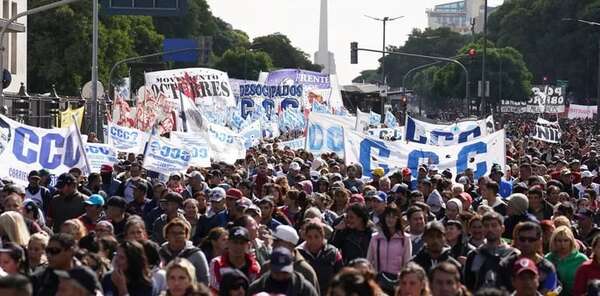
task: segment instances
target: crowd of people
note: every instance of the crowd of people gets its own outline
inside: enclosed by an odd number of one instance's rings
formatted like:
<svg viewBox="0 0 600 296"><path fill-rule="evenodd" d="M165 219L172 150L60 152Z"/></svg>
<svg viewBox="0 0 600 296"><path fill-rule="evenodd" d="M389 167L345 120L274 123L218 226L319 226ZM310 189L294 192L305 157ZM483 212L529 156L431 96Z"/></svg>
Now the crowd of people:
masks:
<svg viewBox="0 0 600 296"><path fill-rule="evenodd" d="M165 183L144 168L142 155L124 154L118 163L107 164L87 176L75 168L54 178L48 170L30 171L26 188L3 178L0 191L0 295L298 295L409 295L413 296L502 295L595 295L600 292L600 202L600 169L599 140L591 121L560 120L563 132L561 144L549 144L528 138L534 117L505 115L495 118L506 131L506 166L494 165L489 173L476 179L472 167L454 176L450 170L439 171L435 164L421 164L416 171L403 167L386 173L383 167L372 168L368 179L361 164L346 165L339 155L328 153L317 156L267 140L248 150L245 158L233 164L217 162L208 168L190 167L186 173L172 174Z"/></svg>

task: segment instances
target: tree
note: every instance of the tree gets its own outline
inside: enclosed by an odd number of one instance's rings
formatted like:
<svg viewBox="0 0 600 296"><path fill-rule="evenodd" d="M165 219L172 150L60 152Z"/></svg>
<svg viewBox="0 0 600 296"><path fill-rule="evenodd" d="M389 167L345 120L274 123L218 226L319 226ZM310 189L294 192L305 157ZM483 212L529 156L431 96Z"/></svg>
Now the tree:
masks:
<svg viewBox="0 0 600 296"><path fill-rule="evenodd" d="M230 78L233 78L249 80L257 80L261 71L269 71L272 67L272 61L268 54L258 51L249 50L245 48L237 47L238 48L229 49L216 61L215 68L227 72Z"/></svg>
<svg viewBox="0 0 600 296"><path fill-rule="evenodd" d="M307 70L320 71L321 67L320 65L312 64L308 58L308 55L292 45L288 37L280 33L276 33L270 35L258 37L253 40L251 47L254 50L262 51L268 54L271 58L273 62L273 66L277 68L298 68Z"/></svg>
<svg viewBox="0 0 600 296"><path fill-rule="evenodd" d="M55 85L60 94L77 95L85 82L91 79L91 34L92 30L91 5L90 1L83 1L32 16L28 18L28 89L32 92L44 93L49 91L53 83ZM132 56L159 51L162 40L162 36L155 31L151 18L142 16L117 16L105 17L100 17L98 60L100 81L107 82L110 69L116 61ZM34 7L53 2L49 0L31 0L29 6ZM125 74L123 67L117 74Z"/></svg>

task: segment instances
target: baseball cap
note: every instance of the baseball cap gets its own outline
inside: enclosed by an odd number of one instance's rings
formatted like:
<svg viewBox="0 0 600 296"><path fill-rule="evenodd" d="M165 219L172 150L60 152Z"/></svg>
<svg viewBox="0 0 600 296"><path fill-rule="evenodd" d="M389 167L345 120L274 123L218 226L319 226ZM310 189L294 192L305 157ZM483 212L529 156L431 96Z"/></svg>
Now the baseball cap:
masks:
<svg viewBox="0 0 600 296"><path fill-rule="evenodd" d="M169 202L173 202L179 204L183 203L183 198L179 193L173 192L169 192L162 197L162 201Z"/></svg>
<svg viewBox="0 0 600 296"><path fill-rule="evenodd" d="M58 276L65 279L70 279L75 281L82 287L87 290L90 294L95 295L97 291L101 291L100 283L96 275L92 270L87 267L83 266L77 266L67 271L59 270L55 270L54 273Z"/></svg>
<svg viewBox="0 0 600 296"><path fill-rule="evenodd" d="M197 179L195 178L202 180L200 181L204 181L204 177L201 172L197 171L193 171L186 175L189 179Z"/></svg>
<svg viewBox="0 0 600 296"><path fill-rule="evenodd" d="M270 262L271 268L273 272L280 272L293 273L293 258L291 253L287 248L279 247L274 249L272 253L270 258Z"/></svg>
<svg viewBox="0 0 600 296"><path fill-rule="evenodd" d="M374 197L375 199L376 200L380 202L387 202L387 194L385 192L379 191L378 191Z"/></svg>
<svg viewBox="0 0 600 296"><path fill-rule="evenodd" d="M292 162L289 167L290 170L295 171L300 171L301 169L300 165L296 162Z"/></svg>
<svg viewBox="0 0 600 296"><path fill-rule="evenodd" d="M588 170L584 171L583 171L581 175L582 178L591 178L595 177L593 175L593 173L592 173Z"/></svg>
<svg viewBox="0 0 600 296"><path fill-rule="evenodd" d="M57 188L61 188L65 186L66 185L68 185L76 183L76 179L75 178L72 174L68 173L63 173L58 177L57 182L55 187Z"/></svg>
<svg viewBox="0 0 600 296"><path fill-rule="evenodd" d="M107 172L111 172L113 171L113 167L111 165L103 164L102 166L101 164L100 172L102 173Z"/></svg>
<svg viewBox="0 0 600 296"><path fill-rule="evenodd" d="M513 264L513 274L515 275L519 275L522 273L527 271L532 272L536 275L538 275L538 269L536 265L532 260L528 258L523 257L519 259Z"/></svg>
<svg viewBox="0 0 600 296"><path fill-rule="evenodd" d="M38 171L34 170L30 172L28 176L28 178L34 178L34 177L39 179L40 177L40 175Z"/></svg>
<svg viewBox="0 0 600 296"><path fill-rule="evenodd" d="M276 229L274 234L273 235L274 238L277 239L296 245L299 241L299 237L297 232L293 227L286 225L278 225Z"/></svg>
<svg viewBox="0 0 600 296"><path fill-rule="evenodd" d="M226 197L226 193L224 189L219 187L216 187L209 192L209 201L213 202L218 202L222 200Z"/></svg>
<svg viewBox="0 0 600 296"><path fill-rule="evenodd" d="M373 190L368 190L370 191L366 191L364 195L365 199L366 200L370 199L377 198L377 191Z"/></svg>
<svg viewBox="0 0 600 296"><path fill-rule="evenodd" d="M248 231L246 228L238 226L234 226L236 227L232 227L229 231L229 240L239 240L250 241L250 236Z"/></svg>
<svg viewBox="0 0 600 296"><path fill-rule="evenodd" d="M244 210L252 206L253 204L251 200L247 198L243 197L235 201L235 206L243 210Z"/></svg>
<svg viewBox="0 0 600 296"><path fill-rule="evenodd" d="M571 171L569 169L565 168L561 170L560 175L562 176L566 175L570 175L571 173Z"/></svg>
<svg viewBox="0 0 600 296"><path fill-rule="evenodd" d="M443 234L445 233L445 229L442 223L437 221L430 221L432 222L428 222L425 226L425 229L423 235L425 235L429 232L433 231L437 231Z"/></svg>
<svg viewBox="0 0 600 296"><path fill-rule="evenodd" d="M406 167L407 168L403 168L401 172L402 174L402 176L408 176L412 174L412 170L411 172L410 168Z"/></svg>
<svg viewBox="0 0 600 296"><path fill-rule="evenodd" d="M102 207L104 204L104 199L101 195L97 194L92 194L88 199L84 201L85 204L90 205L98 206Z"/></svg>
<svg viewBox="0 0 600 296"><path fill-rule="evenodd" d="M453 178L452 177L452 171L451 173L450 169L445 169L441 174L444 178L449 179Z"/></svg>
<svg viewBox="0 0 600 296"><path fill-rule="evenodd" d="M391 192L396 193L404 193L408 191L408 185L404 183L397 183L391 188Z"/></svg>
<svg viewBox="0 0 600 296"><path fill-rule="evenodd" d="M377 167L373 169L372 172L373 175L379 177L383 177L385 173L384 169L381 167Z"/></svg>
<svg viewBox="0 0 600 296"><path fill-rule="evenodd" d="M242 199L243 195L243 193L239 190L235 188L231 188L226 191L226 197L230 197L235 199L237 200Z"/></svg>
<svg viewBox="0 0 600 296"><path fill-rule="evenodd" d="M364 204L365 202L365 201L364 197L360 194L356 193L358 194L352 194L349 201L350 204L357 203Z"/></svg>
<svg viewBox="0 0 600 296"><path fill-rule="evenodd" d="M127 203L123 197L118 196L114 196L110 198L109 198L106 204L107 207L110 206L116 207L124 210L126 209Z"/></svg>

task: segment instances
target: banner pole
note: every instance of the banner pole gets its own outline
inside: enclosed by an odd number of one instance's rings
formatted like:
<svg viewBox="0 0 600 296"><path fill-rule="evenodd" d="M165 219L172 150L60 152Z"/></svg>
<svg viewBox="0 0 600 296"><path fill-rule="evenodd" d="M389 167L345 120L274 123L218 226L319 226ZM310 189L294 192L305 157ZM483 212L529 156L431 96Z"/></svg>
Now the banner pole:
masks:
<svg viewBox="0 0 600 296"><path fill-rule="evenodd" d="M86 163L88 174L92 172L88 157L87 156L84 145L85 145L82 139L82 137L79 129L77 126L77 122L75 114L71 114L73 122L72 124L75 126L76 132L80 146L82 150L80 151L82 154Z"/></svg>

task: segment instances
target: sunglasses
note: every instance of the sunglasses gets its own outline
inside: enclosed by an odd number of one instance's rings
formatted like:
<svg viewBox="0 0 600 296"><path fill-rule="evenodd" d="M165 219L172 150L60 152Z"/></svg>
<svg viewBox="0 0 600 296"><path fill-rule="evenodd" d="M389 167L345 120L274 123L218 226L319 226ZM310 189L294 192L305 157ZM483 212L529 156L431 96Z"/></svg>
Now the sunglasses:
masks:
<svg viewBox="0 0 600 296"><path fill-rule="evenodd" d="M48 248L45 248L46 253L52 255L56 255L62 252L64 250L60 248L46 247Z"/></svg>
<svg viewBox="0 0 600 296"><path fill-rule="evenodd" d="M539 238L533 237L520 237L517 239L521 242L527 242L532 243L538 241Z"/></svg>

